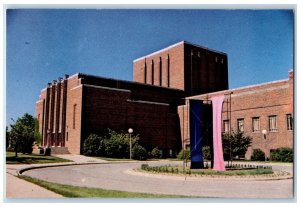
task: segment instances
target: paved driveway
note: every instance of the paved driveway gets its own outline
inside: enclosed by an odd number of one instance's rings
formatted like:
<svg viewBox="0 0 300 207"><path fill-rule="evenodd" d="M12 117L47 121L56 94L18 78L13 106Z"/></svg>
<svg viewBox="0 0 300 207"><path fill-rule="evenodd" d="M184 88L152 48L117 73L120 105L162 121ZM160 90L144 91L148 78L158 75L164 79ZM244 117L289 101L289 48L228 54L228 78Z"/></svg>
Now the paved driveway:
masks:
<svg viewBox="0 0 300 207"><path fill-rule="evenodd" d="M197 178L170 176L158 176L144 175L137 173L133 173L132 169L140 167L141 163L103 163L101 164L95 164L68 166L54 167L37 169L26 171L23 174L47 181L64 184L89 187L137 192L161 194L197 196L206 197L239 198L293 198L293 179L277 180L251 180L237 179L201 178ZM292 172L292 166L279 165L272 168L279 169ZM168 164L166 163L158 162L161 164Z"/></svg>

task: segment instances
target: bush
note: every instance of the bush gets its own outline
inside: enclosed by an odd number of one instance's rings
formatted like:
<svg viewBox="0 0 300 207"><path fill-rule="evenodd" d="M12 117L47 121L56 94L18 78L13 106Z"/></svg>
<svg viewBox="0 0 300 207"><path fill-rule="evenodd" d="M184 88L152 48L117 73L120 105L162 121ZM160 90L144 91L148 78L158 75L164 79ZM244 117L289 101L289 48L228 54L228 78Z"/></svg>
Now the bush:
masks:
<svg viewBox="0 0 300 207"><path fill-rule="evenodd" d="M256 161L264 161L265 159L265 153L260 149L254 149L251 157L251 160Z"/></svg>
<svg viewBox="0 0 300 207"><path fill-rule="evenodd" d="M190 150L181 150L177 156L177 158L182 160L185 159L190 159L191 155L190 157Z"/></svg>
<svg viewBox="0 0 300 207"><path fill-rule="evenodd" d="M105 152L108 157L122 158L127 157L128 159L129 155L129 143L130 143L129 139L130 139L127 133L118 133L112 130L109 130L109 137L107 140L106 138L104 143L105 147ZM131 141L133 147L138 141L138 136L131 135Z"/></svg>
<svg viewBox="0 0 300 207"><path fill-rule="evenodd" d="M271 152L270 160L274 161L289 162L293 162L293 149L289 148L277 148L279 149L273 150Z"/></svg>
<svg viewBox="0 0 300 207"><path fill-rule="evenodd" d="M149 167L149 165L147 164L142 164L141 167L142 170L147 170Z"/></svg>
<svg viewBox="0 0 300 207"><path fill-rule="evenodd" d="M161 158L161 154L159 149L156 147L154 148L153 149L150 154L151 154L151 157L156 158Z"/></svg>
<svg viewBox="0 0 300 207"><path fill-rule="evenodd" d="M204 146L202 149L203 154L203 158L206 160L211 160L211 151L209 146Z"/></svg>
<svg viewBox="0 0 300 207"><path fill-rule="evenodd" d="M103 154L104 148L104 142L103 138L102 138L95 134L90 134L88 138L84 141L83 150L83 154L89 156L98 156Z"/></svg>
<svg viewBox="0 0 300 207"><path fill-rule="evenodd" d="M132 158L138 160L146 160L147 158L147 154L148 154L146 149L140 145L139 144L135 144L133 148L132 149Z"/></svg>

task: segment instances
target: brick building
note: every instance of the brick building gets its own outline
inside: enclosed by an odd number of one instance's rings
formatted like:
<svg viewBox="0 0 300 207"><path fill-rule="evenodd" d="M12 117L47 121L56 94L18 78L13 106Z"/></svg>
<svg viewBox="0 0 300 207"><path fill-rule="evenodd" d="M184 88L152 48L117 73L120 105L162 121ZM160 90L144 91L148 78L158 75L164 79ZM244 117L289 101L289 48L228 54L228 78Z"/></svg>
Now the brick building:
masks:
<svg viewBox="0 0 300 207"><path fill-rule="evenodd" d="M253 138L252 146L248 148L245 157L246 159L250 159L253 149L260 149L265 152L268 158L272 149L283 147L288 147L293 148L293 71L289 71L289 79L256 85L210 93L188 97L186 99L186 104L178 107L178 112L180 119L180 128L183 146L185 147L189 146L190 137L189 136L189 100L201 100L210 106L210 99L215 96L224 95L224 99L222 113L222 129L223 133L229 132L230 130L235 131L239 130ZM266 136L265 137L261 130L266 130Z"/></svg>
<svg viewBox="0 0 300 207"><path fill-rule="evenodd" d="M199 91L210 92L228 89L227 68L227 57L225 53L220 53L185 42L180 42L165 49L134 61L134 82L115 80L78 73L70 77L66 76L54 81L41 91L40 97L36 104L36 113L39 123L43 146L63 147L67 148L69 152L77 154L81 153L83 141L90 133L103 134L109 129L126 132L129 127L133 128L135 133L140 135L140 143L150 149L156 147L162 149L165 155L173 154L181 148L179 121L177 106L184 104L184 98L189 95L198 94ZM198 84L200 78L208 80ZM205 74L205 79L199 74Z"/></svg>
<svg viewBox="0 0 300 207"><path fill-rule="evenodd" d="M137 59L133 61L133 80L141 83L179 89L185 91L185 96L189 96L228 89L228 70L227 55L224 53L216 51L196 45L183 41L166 48Z"/></svg>
<svg viewBox="0 0 300 207"><path fill-rule="evenodd" d="M188 117L189 109L188 105L190 99L200 99L207 102L213 96L217 94L230 94L230 103L227 95L226 101L223 106L223 116L224 130L234 129L238 122L245 132L254 137L253 146L247 151L246 158L250 156L252 149L259 148L264 149L265 143L261 136L261 129L268 128L268 121L278 128L271 129L267 136L269 149L293 145L293 135L292 128L284 131L283 127L290 118L290 125L293 109L293 76L291 71L289 79L250 87L228 90L228 77L227 54L182 41L166 48L137 59L133 61L133 82L99 77L80 73L55 80L42 90L39 99L36 103L36 113L39 124L39 129L42 136L42 146L52 146L54 150L63 149L75 154L80 154L84 140L92 133L101 134L106 133L108 128L118 131L125 131L129 128L133 128L135 133L140 135L140 143L150 149L154 147L160 148L165 156L173 155L183 147L189 144L189 122ZM251 128L251 122L256 123L255 130Z"/></svg>

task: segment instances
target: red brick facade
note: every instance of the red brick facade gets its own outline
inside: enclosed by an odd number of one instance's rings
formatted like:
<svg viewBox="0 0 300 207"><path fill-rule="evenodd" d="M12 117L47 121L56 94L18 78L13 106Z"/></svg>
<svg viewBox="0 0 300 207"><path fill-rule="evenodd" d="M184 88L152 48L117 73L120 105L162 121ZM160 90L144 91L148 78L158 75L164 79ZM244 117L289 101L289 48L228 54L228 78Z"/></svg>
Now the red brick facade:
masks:
<svg viewBox="0 0 300 207"><path fill-rule="evenodd" d="M36 113L39 123L43 146L55 146L66 147L70 153L80 154L84 141L91 133L102 134L106 133L108 128L117 131L127 132L127 128L133 128L135 134L139 134L141 144L149 149L156 147L164 151L164 155L168 156L171 150L173 154L189 143L189 122L188 99L208 100L213 96L220 94L233 94L226 95L223 107L223 120L231 120L231 129L236 129L238 119L243 121L244 131L253 138L253 143L245 157L250 158L253 149L259 148L268 150L283 146L293 147L293 131L286 129L287 122L286 118L289 114L293 115L293 74L290 72L290 79L251 87L228 90L227 54L219 52L188 43L183 41L134 61L133 68L133 76L134 82L116 80L78 73L70 77L66 76L50 83L41 92L40 98L36 103ZM270 116L277 116L277 129L270 132L268 125ZM253 132L252 123L254 118L259 119L259 129ZM267 141L262 140L261 129L268 129Z"/></svg>
<svg viewBox="0 0 300 207"><path fill-rule="evenodd" d="M92 133L103 134L109 129L126 132L128 128L133 128L135 134L140 134L140 143L150 149L155 147L159 147L167 154L170 149L174 152L178 151L181 147L180 143L179 122L177 111L177 106L183 104L184 92L180 90L154 86L124 81L109 79L83 74L76 74L71 77L49 84L47 88L42 91L40 99L36 104L36 113L39 121L40 129L43 139L43 145L67 147L70 153L81 154L83 141ZM64 91L62 85L67 84L65 93ZM66 117L64 126L63 121L62 117ZM52 97L58 98L52 101ZM47 103L50 102L47 106L42 104ZM66 99L63 98L65 94Z"/></svg>
<svg viewBox="0 0 300 207"><path fill-rule="evenodd" d="M133 80L137 82L154 85L180 89L185 91L186 96L196 95L200 94L228 89L227 55L224 53L218 52L183 41L141 58L134 60L133 69Z"/></svg>
<svg viewBox="0 0 300 207"><path fill-rule="evenodd" d="M247 160L250 159L253 150L258 148L267 153L268 158L270 154L270 150L282 147L288 147L293 148L293 128L288 128L288 118L289 116L293 117L293 70L289 74L289 79L252 86L205 94L186 98L186 105L178 107L178 112L180 119L180 124L182 143L184 139L184 146L189 145L189 99L193 99L202 100L206 103L210 104L210 99L215 96L224 95L225 99L224 98L222 117L223 132L226 132L226 123L228 123L228 128L234 131L238 131L238 122L243 125L242 129L246 135L248 135L254 139L251 148L250 146L245 156ZM276 123L274 129L270 124L270 119L274 119ZM264 129L268 131L265 137L262 133ZM293 118L291 118L291 127L293 127Z"/></svg>

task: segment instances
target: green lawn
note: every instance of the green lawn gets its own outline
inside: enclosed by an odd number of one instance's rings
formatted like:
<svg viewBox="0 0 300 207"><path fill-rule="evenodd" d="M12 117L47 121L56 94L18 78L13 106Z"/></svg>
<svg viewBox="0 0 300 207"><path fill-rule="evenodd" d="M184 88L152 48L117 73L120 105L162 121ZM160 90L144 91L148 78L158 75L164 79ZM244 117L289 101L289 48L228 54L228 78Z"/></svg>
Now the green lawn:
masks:
<svg viewBox="0 0 300 207"><path fill-rule="evenodd" d="M155 194L139 193L127 192L125 191L107 190L95 188L81 187L60 184L44 181L26 176L20 176L20 178L38 185L59 194L65 196L63 197L76 198L193 198L191 197L185 196L167 195Z"/></svg>
<svg viewBox="0 0 300 207"><path fill-rule="evenodd" d="M30 154L26 154L18 153L18 155L19 156L15 157L15 152L6 152L6 164L34 164L53 163L66 162L70 162L72 161L56 157L51 156L47 156Z"/></svg>
<svg viewBox="0 0 300 207"><path fill-rule="evenodd" d="M131 160L127 158L117 158L103 157L92 157L95 158L100 159L108 161L141 161L139 160L135 160L133 159ZM143 161L159 161L159 159L158 159L150 158L152 159L142 160Z"/></svg>

